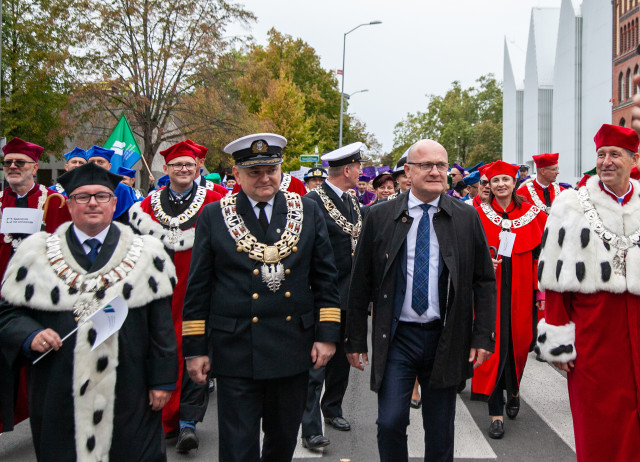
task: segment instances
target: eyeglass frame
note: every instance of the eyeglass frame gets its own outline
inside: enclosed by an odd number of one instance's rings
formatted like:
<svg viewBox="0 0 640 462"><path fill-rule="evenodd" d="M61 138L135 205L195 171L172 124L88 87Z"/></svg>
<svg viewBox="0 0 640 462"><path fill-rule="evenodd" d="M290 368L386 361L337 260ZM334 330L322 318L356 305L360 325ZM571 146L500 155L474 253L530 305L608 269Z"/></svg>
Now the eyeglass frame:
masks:
<svg viewBox="0 0 640 462"><path fill-rule="evenodd" d="M110 202L115 197L115 194L102 191L97 193L92 194L86 193L80 193L69 195L68 198L70 200L74 200L78 204L89 204L93 197L97 203L105 204ZM102 201L98 199L98 195L109 195L108 200ZM78 196L89 196L86 202L78 200Z"/></svg>
<svg viewBox="0 0 640 462"><path fill-rule="evenodd" d="M186 171L195 170L197 167L197 163L173 163L171 164L167 163L166 166L171 168L176 171L181 171L184 169L188 170ZM180 168L177 167L179 166Z"/></svg>
<svg viewBox="0 0 640 462"><path fill-rule="evenodd" d="M450 163L444 163L422 162L406 162L406 164L411 165L416 165L421 171L425 171L430 173L435 166L439 173L444 173L448 170ZM429 167L427 166L432 165Z"/></svg>
<svg viewBox="0 0 640 462"><path fill-rule="evenodd" d="M7 168L10 167L15 164L16 168L22 168L26 166L28 164L36 164L36 162L32 161L28 161L21 159L12 159L8 160L3 160L2 163L3 168Z"/></svg>

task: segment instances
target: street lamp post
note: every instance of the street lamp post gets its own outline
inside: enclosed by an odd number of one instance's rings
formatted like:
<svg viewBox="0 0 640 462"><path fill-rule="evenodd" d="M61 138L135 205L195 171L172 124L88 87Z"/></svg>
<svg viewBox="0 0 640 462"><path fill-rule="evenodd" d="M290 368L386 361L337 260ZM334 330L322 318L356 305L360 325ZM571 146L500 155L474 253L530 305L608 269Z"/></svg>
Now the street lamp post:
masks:
<svg viewBox="0 0 640 462"><path fill-rule="evenodd" d="M380 24L383 22L375 20L368 23L364 23L359 25L345 33L343 39L343 52L342 75L341 102L340 110L339 133L339 148L342 147L343 120L344 98L344 90L345 68L346 37L350 33L363 26L374 25Z"/></svg>

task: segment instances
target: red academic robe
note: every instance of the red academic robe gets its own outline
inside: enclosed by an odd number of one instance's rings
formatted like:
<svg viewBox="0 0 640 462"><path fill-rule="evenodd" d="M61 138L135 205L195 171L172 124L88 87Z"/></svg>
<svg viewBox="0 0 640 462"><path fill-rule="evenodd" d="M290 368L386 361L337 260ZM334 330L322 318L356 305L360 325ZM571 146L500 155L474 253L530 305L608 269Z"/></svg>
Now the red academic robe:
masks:
<svg viewBox="0 0 640 462"><path fill-rule="evenodd" d="M534 179L527 183L520 186L517 191L517 194L524 197L530 204L536 205L536 204L531 196L529 189L526 184L532 184L535 191L538 197L542 204L544 204L544 190L540 184ZM552 205L556 197L555 194L555 189L553 184L550 184L548 188L550 195L551 203ZM560 192L564 190L564 188L558 185Z"/></svg>
<svg viewBox="0 0 640 462"><path fill-rule="evenodd" d="M556 360L548 349L560 345L573 345L575 367L567 374L568 386L578 462L621 462L640 461L640 295L620 288L627 277L626 286L637 285L637 252L634 248L628 252L626 276L609 275L606 282L600 281L601 268L609 263L602 252L603 242L592 231L586 246L584 236L569 231L589 228L577 199L567 205L572 196L558 206L561 213L556 220L549 219L548 236L541 259L544 263L544 270L540 277L541 284L546 287L545 325L540 324L537 350L543 348L543 358L549 361ZM637 230L640 208L636 183L620 207L615 197L606 192L595 176L585 182L591 198L607 227L617 233L628 234ZM567 257L574 254L577 261L594 263L585 267L580 283L576 283L571 272L574 262ZM562 249L557 248L557 231L563 228L567 236ZM565 261L559 281L556 275L558 261ZM583 292L563 288L585 286ZM598 256L593 258L592 246ZM575 326L575 334L570 333Z"/></svg>
<svg viewBox="0 0 640 462"><path fill-rule="evenodd" d="M181 386L183 378L184 362L182 351L182 313L190 265L195 227L195 222L193 227L186 230L188 234L183 232L184 243L176 249L172 249L174 256L173 260L176 270L177 282L175 286L172 298L172 315L177 341L177 346L179 361L179 375L176 384L176 389L172 394L170 399L163 409L163 425L165 434L179 429L179 415ZM148 233L149 223L139 222L137 218L133 218L135 213L140 210L146 214L156 225L161 226L153 212L151 203L152 193L139 203L139 209L137 204L132 207L129 213L131 227L144 234ZM203 204L198 212L198 216L206 204L218 201L223 197L216 192L207 189ZM154 232L154 236L159 237L159 232ZM167 233L168 228L164 228Z"/></svg>
<svg viewBox="0 0 640 462"><path fill-rule="evenodd" d="M482 204L482 201L480 195L478 194L473 199L473 201L472 205L477 208Z"/></svg>
<svg viewBox="0 0 640 462"><path fill-rule="evenodd" d="M300 196L304 196L307 192L304 182L288 174L284 173L281 184L281 190L287 182L288 184L285 190L290 192L294 192L300 195ZM241 187L239 183L236 183L232 191L234 194L240 191Z"/></svg>
<svg viewBox="0 0 640 462"><path fill-rule="evenodd" d="M508 342L502 341L504 334L501 329L502 310L510 308L511 322L511 337L513 348L517 381L520 382L533 338L535 292L537 288L536 272L537 268L533 252L540 244L547 217L545 213L539 210L531 222L521 227L510 229L516 235L511 260L512 264L511 295L511 307L501 305L502 273L502 264L496 268L497 294L496 345L499 346L491 357L475 370L472 382L472 394L478 398L487 398L492 394L503 368L508 349ZM478 210L489 246L499 248L501 225L497 225L488 219L483 209L479 206ZM533 206L523 202L522 207L513 209L513 202L510 206L508 214L510 221L524 216ZM501 216L503 208L493 199L493 209Z"/></svg>
<svg viewBox="0 0 640 462"><path fill-rule="evenodd" d="M32 189L27 193L28 207L43 209L48 196L54 195L49 201L45 218L45 230L51 234L61 224L71 220L65 198L56 192L36 183ZM17 375L19 379L17 384L13 384L17 389L15 406L13 410L13 423L16 424L28 418L28 406L26 382L26 367ZM13 254L12 238L0 233L0 281L3 277L10 259ZM3 211L6 207L15 207L17 196L9 186L0 193L0 207ZM11 423L6 422L3 430L3 421L2 410L4 406L0 406L0 432L12 430ZM12 394L10 390L0 390L0 395ZM8 387L12 387L12 384L2 384ZM5 408L5 412L9 413L10 409Z"/></svg>

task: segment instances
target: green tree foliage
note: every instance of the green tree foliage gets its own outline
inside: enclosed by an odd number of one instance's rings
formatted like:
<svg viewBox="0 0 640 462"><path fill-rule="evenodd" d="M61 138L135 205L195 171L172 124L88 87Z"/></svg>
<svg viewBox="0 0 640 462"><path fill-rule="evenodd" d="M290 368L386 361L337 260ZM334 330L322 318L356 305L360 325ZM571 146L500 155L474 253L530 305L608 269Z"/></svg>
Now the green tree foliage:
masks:
<svg viewBox="0 0 640 462"><path fill-rule="evenodd" d="M326 152L337 148L340 96L335 76L321 67L320 60L314 49L303 41L271 29L268 34L268 43L264 46L253 44L244 49L230 52L207 65L207 75L193 93L184 98L181 112L186 125L199 132L199 139L210 142L209 146L221 149L229 141L240 136L259 131L272 131L287 137L288 144L284 151L283 170L294 170L300 168L299 155L314 153L317 146L319 152ZM356 118L345 115L345 143L358 140L379 151L380 145L373 135L366 131L366 126ZM207 163L208 167L218 170L232 164L232 160L227 156L215 153Z"/></svg>
<svg viewBox="0 0 640 462"><path fill-rule="evenodd" d="M142 140L144 157L149 164L162 142L173 142L193 134L193 128L180 123L178 108L184 97L193 93L203 83L204 68L208 63L215 62L229 47L224 35L227 26L234 21L247 22L255 18L241 7L222 0L78 0L74 11L80 34L80 77L84 83L80 92L85 107L96 111L106 111L113 116L114 123L124 111L128 116L134 131ZM99 116L104 121L104 113Z"/></svg>
<svg viewBox="0 0 640 462"><path fill-rule="evenodd" d="M501 157L502 147L502 92L501 85L491 73L479 78L474 87L463 89L458 81L454 81L451 88L444 96L430 95L426 111L413 114L407 114L406 118L397 124L394 130L394 148L392 153L395 162L409 146L419 139L428 138L438 141L448 150L450 163L455 162L470 166L480 161L490 162Z"/></svg>
<svg viewBox="0 0 640 462"><path fill-rule="evenodd" d="M0 130L3 136L10 138L17 136L44 146L47 151L58 154L64 147L64 139L72 128L63 122L68 100L70 74L68 70L69 54L67 50L73 44L72 37L69 33L68 2L59 0L4 0L2 4L2 63L0 99L1 104L0 121Z"/></svg>

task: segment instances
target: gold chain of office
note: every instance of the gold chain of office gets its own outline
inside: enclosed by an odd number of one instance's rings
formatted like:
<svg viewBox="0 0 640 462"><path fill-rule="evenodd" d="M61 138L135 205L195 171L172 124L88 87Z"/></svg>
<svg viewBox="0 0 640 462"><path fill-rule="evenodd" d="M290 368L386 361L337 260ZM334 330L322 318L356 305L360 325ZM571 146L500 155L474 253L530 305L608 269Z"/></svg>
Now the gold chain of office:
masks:
<svg viewBox="0 0 640 462"><path fill-rule="evenodd" d="M531 181L526 184L526 186L535 206L536 206L540 209L548 214L550 211L551 206L547 206L542 202L537 193L534 186ZM560 193L560 187L556 183L552 183L554 190L554 198L557 198Z"/></svg>
<svg viewBox="0 0 640 462"><path fill-rule="evenodd" d="M285 192L284 194L287 206L287 211L285 228L281 235L281 239L271 245L267 245L258 241L256 237L249 231L243 219L236 211L237 194L231 194L223 197L220 201L223 216L227 230L236 243L238 252L246 252L251 259L263 263L262 270L262 279L267 285L271 291L276 292L284 279L284 268L281 261L293 252L297 252L297 247L302 229L303 215L303 207L301 198L297 193Z"/></svg>
<svg viewBox="0 0 640 462"><path fill-rule="evenodd" d="M352 252L355 252L356 247L362 224L362 218L360 210L351 194L347 194L352 206L356 210L358 217L357 222L354 224L348 221L346 217L340 212L320 185L314 189L322 201L329 215L344 232L350 236L351 240Z"/></svg>

